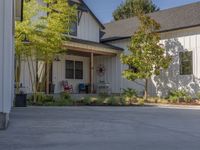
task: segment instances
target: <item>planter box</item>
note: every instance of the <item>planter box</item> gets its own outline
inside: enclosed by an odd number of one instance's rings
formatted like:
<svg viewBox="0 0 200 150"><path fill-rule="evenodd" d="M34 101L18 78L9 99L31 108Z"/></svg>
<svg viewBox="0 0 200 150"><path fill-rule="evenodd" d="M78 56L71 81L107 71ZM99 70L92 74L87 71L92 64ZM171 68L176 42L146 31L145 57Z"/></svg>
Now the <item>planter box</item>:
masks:
<svg viewBox="0 0 200 150"><path fill-rule="evenodd" d="M15 107L26 107L27 105L27 94L16 94L15 97Z"/></svg>

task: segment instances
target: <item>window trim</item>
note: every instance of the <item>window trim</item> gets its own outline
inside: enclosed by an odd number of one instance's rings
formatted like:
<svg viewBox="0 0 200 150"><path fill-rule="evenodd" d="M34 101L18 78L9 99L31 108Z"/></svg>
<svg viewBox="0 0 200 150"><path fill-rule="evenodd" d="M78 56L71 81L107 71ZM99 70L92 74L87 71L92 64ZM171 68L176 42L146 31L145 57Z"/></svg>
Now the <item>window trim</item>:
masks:
<svg viewBox="0 0 200 150"><path fill-rule="evenodd" d="M179 52L179 74L183 76L186 75L193 75L193 51L186 51L184 52ZM191 68L190 72L186 73L188 72L184 73L186 72L183 72L184 63L187 64L189 64L190 62ZM184 57L180 55L186 54L187 56L187 52L189 54L190 52L191 57L190 55L191 59L192 60L188 60L186 61L187 60L182 60L182 57Z"/></svg>
<svg viewBox="0 0 200 150"><path fill-rule="evenodd" d="M75 60L65 60L65 79L79 80L83 80L84 78L84 62L83 61ZM67 68L66 67L67 61L69 61L73 62L73 77L71 78L67 78ZM76 62L81 62L82 64L81 68L82 66L82 68L77 70L81 70L82 69L82 77L81 78L77 78L76 75L76 70L77 72L76 66Z"/></svg>

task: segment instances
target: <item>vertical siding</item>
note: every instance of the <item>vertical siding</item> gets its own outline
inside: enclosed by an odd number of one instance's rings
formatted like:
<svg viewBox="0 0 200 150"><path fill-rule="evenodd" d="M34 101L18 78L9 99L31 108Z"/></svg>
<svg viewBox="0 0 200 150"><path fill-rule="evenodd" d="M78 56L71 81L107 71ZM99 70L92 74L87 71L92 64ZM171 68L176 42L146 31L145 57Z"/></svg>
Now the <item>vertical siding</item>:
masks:
<svg viewBox="0 0 200 150"><path fill-rule="evenodd" d="M110 84L110 88L112 93L120 93L121 83L119 76L121 75L120 72L121 71L120 68L119 56L97 56L96 55L94 64L95 76L94 74L95 78L94 79L96 88L100 81L105 81L103 82L108 83ZM97 70L100 65L103 65L105 68L105 74L102 76L99 75L97 71Z"/></svg>
<svg viewBox="0 0 200 150"><path fill-rule="evenodd" d="M171 32L163 33L161 35L162 40L160 42L165 45L167 53L168 52L173 57L173 61L170 66L168 70L163 70L160 76L153 76L151 80L150 79L149 89L150 95L154 96L158 95L159 96L167 96L170 90L173 89L184 89L191 93L194 97L196 93L200 91L200 66L199 68L200 60L200 27L196 27L194 28L193 28L181 30ZM193 75L183 75L185 76L180 75L179 70L179 52L181 52L182 51L193 51ZM134 83L136 82L129 81L123 78L121 78L121 88L133 88L139 91L143 91L144 88L143 88L142 84L144 84L143 81L139 80L139 84ZM127 46L129 44L129 40L117 40L119 41L110 42L110 44L121 47L125 49L124 53L128 53ZM121 64L121 72L119 71L121 73L127 66ZM117 78L120 79L120 77Z"/></svg>
<svg viewBox="0 0 200 150"><path fill-rule="evenodd" d="M99 32L100 28L96 21L95 20L91 15L90 13L83 12L80 22L78 26L78 33L77 38L81 39L86 40L97 42L99 42Z"/></svg>
<svg viewBox="0 0 200 150"><path fill-rule="evenodd" d="M73 86L74 92L77 93L78 93L78 86L81 82L82 83L88 84L90 81L89 82L90 77L89 73L90 59L88 57L84 57L69 55L67 55L62 57L61 61L56 62L53 62L53 82L55 85L55 93L59 93L63 91L63 89L62 84L61 84L63 80L67 80L71 86L72 84ZM65 60L83 61L83 79L79 80L75 79L66 79L65 76Z"/></svg>

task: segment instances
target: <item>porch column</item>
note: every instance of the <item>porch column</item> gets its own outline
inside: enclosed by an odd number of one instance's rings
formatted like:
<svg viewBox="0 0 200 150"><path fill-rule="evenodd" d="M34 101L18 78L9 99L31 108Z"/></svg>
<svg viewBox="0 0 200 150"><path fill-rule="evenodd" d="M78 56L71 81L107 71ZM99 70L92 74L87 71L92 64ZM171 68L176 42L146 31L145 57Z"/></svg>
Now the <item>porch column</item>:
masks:
<svg viewBox="0 0 200 150"><path fill-rule="evenodd" d="M94 55L95 54L91 53L90 62L90 79L91 91L89 92L93 93L94 91Z"/></svg>
<svg viewBox="0 0 200 150"><path fill-rule="evenodd" d="M13 16L13 0L0 0L0 129L4 129L7 128L9 117L9 115L14 97L14 54L13 45L14 41L13 34L14 27Z"/></svg>

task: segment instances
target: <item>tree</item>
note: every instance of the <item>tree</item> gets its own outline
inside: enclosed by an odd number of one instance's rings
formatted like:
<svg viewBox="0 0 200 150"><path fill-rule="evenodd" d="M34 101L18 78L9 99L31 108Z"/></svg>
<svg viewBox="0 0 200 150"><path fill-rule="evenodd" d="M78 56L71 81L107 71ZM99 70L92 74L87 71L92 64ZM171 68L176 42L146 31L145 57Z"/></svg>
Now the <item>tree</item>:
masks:
<svg viewBox="0 0 200 150"><path fill-rule="evenodd" d="M154 20L152 19L148 16L143 14L143 15L138 16L138 17L140 21L140 25L138 29L134 34L131 39L131 41L128 49L130 53L128 54L122 54L121 59L122 63L127 65L130 67L123 72L123 76L129 80L144 79L145 81L145 90L144 99L147 100L148 93L147 88L148 90L148 79L153 75L159 75L162 69L167 69L171 61L171 58L165 51L159 43L160 42L160 38L159 33L155 32L160 29L160 25Z"/></svg>
<svg viewBox="0 0 200 150"><path fill-rule="evenodd" d="M54 59L56 55L62 51L63 42L69 39L68 36L70 29L71 25L76 19L77 10L76 12L76 6L70 6L66 0L61 0L57 1L53 0L42 0L43 4L37 2L37 0L30 0L28 1L24 1L24 20L21 22L16 22L16 54L19 59L22 55L28 64L30 78L32 86L32 90L35 95L38 89L38 74L35 66L36 66L38 60L45 62L46 66L47 66L46 71L46 77L42 80L48 83L49 64L51 64ZM31 42L28 44L24 44L24 38L29 40Z"/></svg>
<svg viewBox="0 0 200 150"><path fill-rule="evenodd" d="M153 0L126 0L125 2L121 3L121 4L113 13L113 17L115 21L123 19L125 19L137 16L138 11L140 13L145 13L143 14L154 12L159 10L159 8L151 1Z"/></svg>

